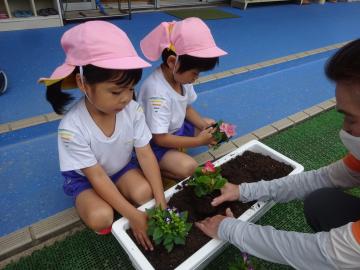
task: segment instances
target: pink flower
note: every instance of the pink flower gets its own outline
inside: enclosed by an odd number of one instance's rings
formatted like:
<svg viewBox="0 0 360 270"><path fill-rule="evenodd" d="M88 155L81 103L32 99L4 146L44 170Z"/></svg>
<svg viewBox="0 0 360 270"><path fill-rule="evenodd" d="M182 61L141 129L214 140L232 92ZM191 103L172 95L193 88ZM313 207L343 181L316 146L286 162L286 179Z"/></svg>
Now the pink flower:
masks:
<svg viewBox="0 0 360 270"><path fill-rule="evenodd" d="M209 172L213 173L217 171L216 170L214 164L211 163L211 161L207 161L205 164L204 168L202 170L203 173Z"/></svg>
<svg viewBox="0 0 360 270"><path fill-rule="evenodd" d="M222 123L220 127L220 131L225 133L228 138L229 138L235 135L235 127L237 126L227 123Z"/></svg>
<svg viewBox="0 0 360 270"><path fill-rule="evenodd" d="M242 253L243 261L246 263L248 260L248 255L246 253Z"/></svg>

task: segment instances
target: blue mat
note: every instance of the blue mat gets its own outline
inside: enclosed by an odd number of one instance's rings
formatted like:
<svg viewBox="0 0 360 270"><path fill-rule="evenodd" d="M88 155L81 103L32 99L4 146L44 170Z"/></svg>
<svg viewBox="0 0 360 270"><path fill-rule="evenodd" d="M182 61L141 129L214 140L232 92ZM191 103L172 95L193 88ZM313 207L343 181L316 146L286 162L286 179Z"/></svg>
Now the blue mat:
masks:
<svg viewBox="0 0 360 270"><path fill-rule="evenodd" d="M360 34L358 27L360 20L360 3L338 3L334 4L300 6L296 5L254 6L244 11L237 9L225 7L220 9L236 14L241 15L240 19L206 21L214 35L217 44L230 54L222 58L220 66L209 73L218 72L262 61L357 38ZM6 70L9 81L9 91L0 98L0 124L46 113L52 112L51 108L44 98L44 87L35 83L40 76L48 76L63 60L63 54L59 43L62 33L74 25L70 24L63 27L5 32L0 33L0 68ZM139 53L139 42L150 30L162 21L172 21L173 17L161 12L134 14L133 20L116 20L112 21L126 31ZM151 69L145 69L144 77L150 73Z"/></svg>

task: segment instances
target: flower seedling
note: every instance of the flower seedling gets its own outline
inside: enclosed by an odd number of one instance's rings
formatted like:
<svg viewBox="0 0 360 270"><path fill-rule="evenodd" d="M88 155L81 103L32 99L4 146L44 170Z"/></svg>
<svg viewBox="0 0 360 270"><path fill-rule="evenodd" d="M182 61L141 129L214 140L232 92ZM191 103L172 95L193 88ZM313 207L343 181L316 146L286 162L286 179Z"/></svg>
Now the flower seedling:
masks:
<svg viewBox="0 0 360 270"><path fill-rule="evenodd" d="M223 122L223 120L219 120L219 121L212 125L211 128L212 126L215 130L213 134L213 136L215 139L217 143L214 147L214 149L218 148L221 143L229 141L236 133L235 132L235 127L237 126L227 123Z"/></svg>
<svg viewBox="0 0 360 270"><path fill-rule="evenodd" d="M175 207L163 209L159 206L152 209L146 209L149 218L148 223L148 235L152 236L152 238L156 245L162 244L169 253L173 249L174 245L184 245L186 237L192 226L192 223L187 223L188 213L185 211L180 213Z"/></svg>
<svg viewBox="0 0 360 270"><path fill-rule="evenodd" d="M242 257L236 259L235 262L230 263L228 270L254 270L254 269L251 264L251 260L250 262L248 255L246 253L242 253Z"/></svg>
<svg viewBox="0 0 360 270"><path fill-rule="evenodd" d="M209 161L202 167L196 168L194 175L190 179L187 184L190 186L194 186L194 189L196 196L201 197L211 193L215 190L221 189L227 181L227 179L223 178L220 173L221 170L220 167L216 167Z"/></svg>

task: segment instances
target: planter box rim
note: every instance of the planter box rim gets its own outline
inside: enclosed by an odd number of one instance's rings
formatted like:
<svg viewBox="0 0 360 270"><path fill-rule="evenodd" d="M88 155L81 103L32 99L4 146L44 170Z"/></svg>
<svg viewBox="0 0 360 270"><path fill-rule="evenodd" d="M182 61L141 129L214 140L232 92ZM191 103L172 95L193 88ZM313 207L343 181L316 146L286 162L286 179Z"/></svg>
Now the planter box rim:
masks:
<svg viewBox="0 0 360 270"><path fill-rule="evenodd" d="M112 233L126 252L130 259L133 265L137 269L144 269L148 270L155 269L146 258L137 246L125 231L129 228L129 221L123 217L112 224ZM300 164L260 142L256 140L252 140L236 149L223 157L212 163L216 166L219 166L248 150L257 153L270 156L273 159L288 164L294 168L290 175L299 173L303 171L304 167ZM174 269L179 270L199 269L204 267L212 258L223 250L227 243L220 240L212 239L178 266ZM275 204L273 201L257 201L238 218L239 220L255 222ZM168 201L172 195L177 192L176 185L165 191L165 196ZM152 200L139 207L138 209L143 211L147 208L151 208L155 205L155 201L153 198ZM188 179L187 178L178 183L179 184Z"/></svg>

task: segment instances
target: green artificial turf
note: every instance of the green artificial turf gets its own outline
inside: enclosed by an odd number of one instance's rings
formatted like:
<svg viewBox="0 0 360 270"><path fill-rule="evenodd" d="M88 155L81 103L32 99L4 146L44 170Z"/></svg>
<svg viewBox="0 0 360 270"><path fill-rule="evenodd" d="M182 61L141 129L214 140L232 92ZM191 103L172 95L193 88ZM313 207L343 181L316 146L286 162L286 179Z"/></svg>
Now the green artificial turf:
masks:
<svg viewBox="0 0 360 270"><path fill-rule="evenodd" d="M176 17L180 19L184 19L190 17L197 17L203 20L220 19L233 18L237 18L240 16L230 13L226 12L216 8L198 8L196 9L180 9L168 11L166 11L166 13L172 16Z"/></svg>
<svg viewBox="0 0 360 270"><path fill-rule="evenodd" d="M293 160L303 165L305 171L319 168L342 158L347 152L340 140L338 134L342 125L342 115L333 110L321 114L311 119L268 138L262 141L262 142ZM256 224L266 225L270 225L278 229L290 231L308 232L312 232L310 227L306 223L303 211L303 203L300 201L293 201L288 203L278 203L259 220ZM221 265L226 265L240 256L239 250L232 246L215 259L208 267L209 270L222 269ZM257 258L250 257L255 269L268 270L283 270L292 269L291 267L270 263Z"/></svg>
<svg viewBox="0 0 360 270"><path fill-rule="evenodd" d="M132 265L127 256L113 236L99 236L89 230L85 229L51 246L35 252L30 256L26 257L15 263L8 265L5 269L9 270L22 269L110 269L132 269ZM346 150L341 143L338 134L342 124L342 116L334 110L331 110L264 140L265 144L303 165L306 170L317 169L341 158L346 154ZM310 228L305 221L302 202L295 201L288 203L278 203L256 223L263 225L271 225L278 229L305 232L311 232ZM208 265L206 269L226 269L230 262L234 262L240 255L239 251L234 246L230 246ZM274 264L255 258L251 257L255 269L278 270L292 269L285 266ZM360 195L360 189L354 189L350 192L356 195Z"/></svg>

